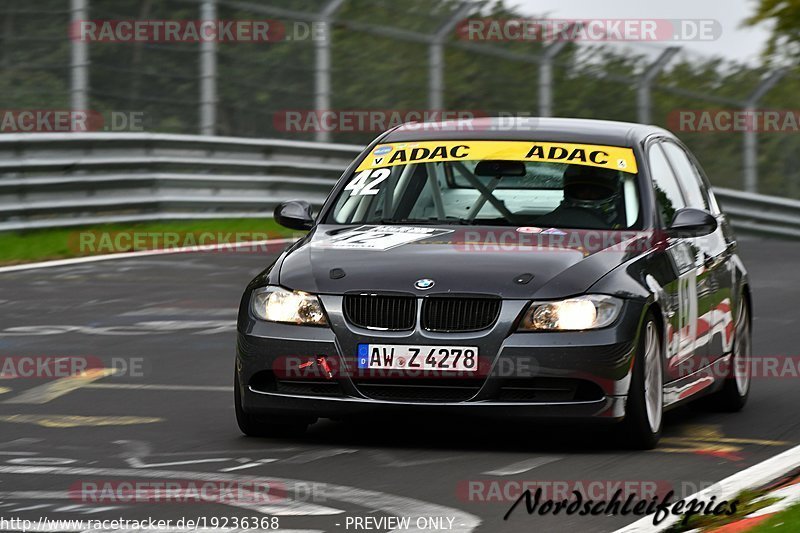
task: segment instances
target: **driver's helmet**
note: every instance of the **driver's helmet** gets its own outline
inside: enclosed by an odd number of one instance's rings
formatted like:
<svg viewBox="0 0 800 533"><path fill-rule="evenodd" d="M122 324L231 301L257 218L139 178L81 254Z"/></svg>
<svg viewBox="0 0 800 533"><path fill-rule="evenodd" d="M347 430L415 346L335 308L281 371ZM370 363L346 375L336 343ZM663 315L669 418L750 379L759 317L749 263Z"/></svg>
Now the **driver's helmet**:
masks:
<svg viewBox="0 0 800 533"><path fill-rule="evenodd" d="M568 207L578 207L590 210L612 225L618 217L617 207L620 196L620 183L618 171L609 169L580 165L570 165L563 174L564 205Z"/></svg>

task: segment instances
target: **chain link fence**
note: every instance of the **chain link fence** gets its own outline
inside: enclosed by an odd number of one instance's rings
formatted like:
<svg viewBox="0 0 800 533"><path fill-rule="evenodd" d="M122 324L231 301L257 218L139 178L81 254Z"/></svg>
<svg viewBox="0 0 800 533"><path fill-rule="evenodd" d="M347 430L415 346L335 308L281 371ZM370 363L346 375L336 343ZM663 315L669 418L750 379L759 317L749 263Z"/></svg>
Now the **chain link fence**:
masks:
<svg viewBox="0 0 800 533"><path fill-rule="evenodd" d="M776 70L697 55L672 43L589 43L467 39L462 32L464 21L478 18L500 20L523 16L502 4L451 0L107 0L6 0L0 10L0 98L5 111L75 109L77 103L103 117L103 130L140 128L145 131L364 143L397 120L442 109L476 115L564 116L650 122L672 129L699 155L715 185L800 198L800 135L790 128L768 133L749 131L690 131L679 123L680 110L714 113L746 109L775 109L797 115L800 75L796 70ZM128 41L76 39L75 24L80 21L196 21L210 18L223 21L268 21L271 29L280 28L281 38L267 42L162 42L151 39ZM367 123L326 126L321 119L326 112L350 116L367 113ZM108 120L112 116L140 115L142 122Z"/></svg>

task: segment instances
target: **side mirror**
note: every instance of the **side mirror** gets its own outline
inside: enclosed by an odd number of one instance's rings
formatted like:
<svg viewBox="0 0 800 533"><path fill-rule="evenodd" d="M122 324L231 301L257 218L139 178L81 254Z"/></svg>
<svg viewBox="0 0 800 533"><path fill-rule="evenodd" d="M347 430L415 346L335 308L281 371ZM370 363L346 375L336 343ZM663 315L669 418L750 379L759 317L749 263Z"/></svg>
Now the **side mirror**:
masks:
<svg viewBox="0 0 800 533"><path fill-rule="evenodd" d="M712 214L705 210L693 208L685 208L677 210L667 230L667 235L671 237L680 237L687 238L704 236L714 232L718 226L717 220Z"/></svg>
<svg viewBox="0 0 800 533"><path fill-rule="evenodd" d="M277 223L288 228L298 230L310 230L313 226L314 222L312 214L312 207L308 202L301 200L294 200L281 203L275 208L274 217Z"/></svg>

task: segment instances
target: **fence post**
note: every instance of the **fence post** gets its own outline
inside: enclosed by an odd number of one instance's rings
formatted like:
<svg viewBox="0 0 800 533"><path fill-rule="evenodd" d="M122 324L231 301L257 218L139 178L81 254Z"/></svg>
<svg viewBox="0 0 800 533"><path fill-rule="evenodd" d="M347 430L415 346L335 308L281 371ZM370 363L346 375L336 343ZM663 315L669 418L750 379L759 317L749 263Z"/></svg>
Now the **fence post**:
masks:
<svg viewBox="0 0 800 533"><path fill-rule="evenodd" d="M217 78L217 44L215 40L207 39L200 42L200 96L199 129L201 135L214 135L216 131ZM202 0L200 19L215 21L217 17L216 0Z"/></svg>
<svg viewBox="0 0 800 533"><path fill-rule="evenodd" d="M639 123L648 124L653 120L651 116L652 112L651 95L652 83L665 67L670 60L680 51L680 47L668 47L658 56L656 60L649 65L647 67L639 78L637 84L637 119Z"/></svg>
<svg viewBox="0 0 800 533"><path fill-rule="evenodd" d="M73 110L88 111L89 65L88 43L81 39L78 30L80 22L88 20L89 0L71 0L71 20L72 26L70 34L71 40L71 71L70 104Z"/></svg>
<svg viewBox="0 0 800 533"><path fill-rule="evenodd" d="M539 117L548 117L552 116L553 99L552 94L552 87L553 83L552 76L552 63L555 58L564 48L570 42L565 39L553 43L545 47L539 61ZM571 25L566 31L572 31L574 25Z"/></svg>
<svg viewBox="0 0 800 533"><path fill-rule="evenodd" d="M319 35L315 40L315 110L319 114L330 109L331 65L331 24L334 13L341 7L344 0L330 0L320 12L318 23L322 26ZM330 133L320 128L315 135L315 140L321 142L330 142Z"/></svg>
<svg viewBox="0 0 800 533"><path fill-rule="evenodd" d="M783 68L773 71L765 76L745 102L744 109L746 114L750 119L743 133L743 155L744 177L744 190L753 193L758 193L758 169L757 154L758 153L756 123L754 119L757 106L759 102L767 92L773 88L787 73L787 69Z"/></svg>
<svg viewBox="0 0 800 533"><path fill-rule="evenodd" d="M437 30L430 39L429 46L429 87L428 106L430 110L444 110L444 74L445 70L444 49L445 42L449 34L457 24L474 6L467 4L461 4L453 13Z"/></svg>

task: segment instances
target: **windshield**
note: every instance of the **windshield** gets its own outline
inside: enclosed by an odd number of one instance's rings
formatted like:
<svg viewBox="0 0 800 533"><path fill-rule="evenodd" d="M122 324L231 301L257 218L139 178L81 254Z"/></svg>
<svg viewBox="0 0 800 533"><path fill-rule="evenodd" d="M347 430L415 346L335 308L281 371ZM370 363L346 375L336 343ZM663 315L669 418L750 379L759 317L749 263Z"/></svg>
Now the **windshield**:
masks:
<svg viewBox="0 0 800 533"><path fill-rule="evenodd" d="M332 224L462 224L593 229L638 229L640 215L635 158L631 149L605 146L513 141L428 141L416 143L378 144L348 179L325 222Z"/></svg>

